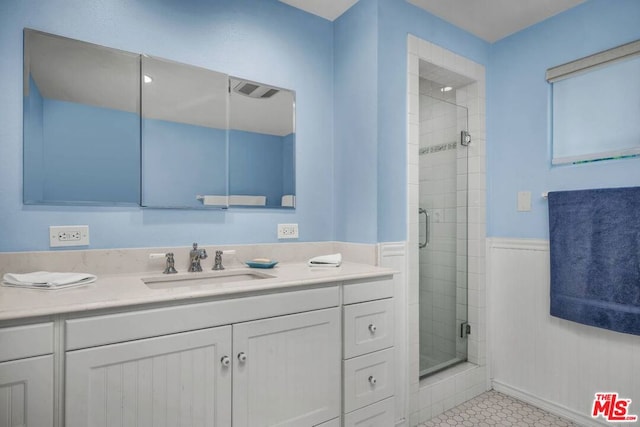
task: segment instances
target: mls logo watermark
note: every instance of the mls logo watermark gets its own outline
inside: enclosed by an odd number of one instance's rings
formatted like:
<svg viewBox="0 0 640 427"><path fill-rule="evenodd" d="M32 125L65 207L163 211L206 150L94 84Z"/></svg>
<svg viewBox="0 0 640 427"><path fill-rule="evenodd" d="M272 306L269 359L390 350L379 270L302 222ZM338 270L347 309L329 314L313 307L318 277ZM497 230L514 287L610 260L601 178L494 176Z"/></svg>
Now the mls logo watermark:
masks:
<svg viewBox="0 0 640 427"><path fill-rule="evenodd" d="M638 419L637 415L629 414L629 407L632 401L631 399L619 398L618 393L596 393L591 414L592 418L602 417L609 422L634 422Z"/></svg>

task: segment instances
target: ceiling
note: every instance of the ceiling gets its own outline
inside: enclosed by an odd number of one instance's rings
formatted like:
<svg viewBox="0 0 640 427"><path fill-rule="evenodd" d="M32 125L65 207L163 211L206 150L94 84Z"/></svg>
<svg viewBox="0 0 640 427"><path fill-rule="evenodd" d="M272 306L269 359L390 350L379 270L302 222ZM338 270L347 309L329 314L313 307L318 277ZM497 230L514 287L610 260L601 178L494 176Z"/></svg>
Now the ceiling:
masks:
<svg viewBox="0 0 640 427"><path fill-rule="evenodd" d="M359 0L279 0L282 2L297 8L332 21L336 19L357 2Z"/></svg>
<svg viewBox="0 0 640 427"><path fill-rule="evenodd" d="M492 43L505 37L573 7L586 0L406 0L409 2L471 33L488 42ZM279 0L285 3L330 20L335 20L358 0Z"/></svg>

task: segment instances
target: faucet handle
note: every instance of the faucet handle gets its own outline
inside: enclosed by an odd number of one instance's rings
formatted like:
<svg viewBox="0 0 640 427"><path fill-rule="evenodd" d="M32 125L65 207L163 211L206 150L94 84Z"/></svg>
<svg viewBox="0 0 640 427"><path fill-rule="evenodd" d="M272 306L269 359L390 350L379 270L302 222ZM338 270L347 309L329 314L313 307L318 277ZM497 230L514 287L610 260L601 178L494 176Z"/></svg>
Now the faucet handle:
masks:
<svg viewBox="0 0 640 427"><path fill-rule="evenodd" d="M163 272L165 274L174 274L178 272L175 268L174 254L170 252L168 253L153 253L149 254L149 259L152 260L163 258L166 258L166 266Z"/></svg>
<svg viewBox="0 0 640 427"><path fill-rule="evenodd" d="M175 268L174 254L170 252L166 254L166 259L167 259L166 263L166 267L163 273L166 274L174 274L178 272Z"/></svg>
<svg viewBox="0 0 640 427"><path fill-rule="evenodd" d="M222 264L222 257L223 251L217 250L215 253L214 265L212 269L215 270L224 270L224 266Z"/></svg>

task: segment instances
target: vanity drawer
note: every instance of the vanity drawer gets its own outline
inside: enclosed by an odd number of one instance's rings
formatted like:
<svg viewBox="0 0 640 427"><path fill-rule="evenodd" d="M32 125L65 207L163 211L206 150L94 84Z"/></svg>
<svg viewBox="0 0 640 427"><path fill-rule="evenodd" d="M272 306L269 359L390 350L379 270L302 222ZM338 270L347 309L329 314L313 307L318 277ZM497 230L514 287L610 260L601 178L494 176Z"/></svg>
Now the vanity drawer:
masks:
<svg viewBox="0 0 640 427"><path fill-rule="evenodd" d="M382 300L350 305L344 307L344 358L346 359L390 347L394 345L394 305L392 297Z"/></svg>
<svg viewBox="0 0 640 427"><path fill-rule="evenodd" d="M345 283L343 289L343 304L345 305L369 301L393 297L393 276L387 276L382 278L353 281Z"/></svg>
<svg viewBox="0 0 640 427"><path fill-rule="evenodd" d="M394 398L389 398L382 401L357 410L345 415L345 420L344 427L388 427L394 425Z"/></svg>
<svg viewBox="0 0 640 427"><path fill-rule="evenodd" d="M66 321L66 350L73 350L146 338L266 318L339 306L339 286L328 286L319 288L243 297L175 306L72 319Z"/></svg>
<svg viewBox="0 0 640 427"><path fill-rule="evenodd" d="M43 323L23 326L0 328L0 362L48 354L53 353L53 322Z"/></svg>
<svg viewBox="0 0 640 427"><path fill-rule="evenodd" d="M393 358L394 348L384 350L344 361L344 410L347 413L387 398L394 394L394 389L395 379L393 373Z"/></svg>

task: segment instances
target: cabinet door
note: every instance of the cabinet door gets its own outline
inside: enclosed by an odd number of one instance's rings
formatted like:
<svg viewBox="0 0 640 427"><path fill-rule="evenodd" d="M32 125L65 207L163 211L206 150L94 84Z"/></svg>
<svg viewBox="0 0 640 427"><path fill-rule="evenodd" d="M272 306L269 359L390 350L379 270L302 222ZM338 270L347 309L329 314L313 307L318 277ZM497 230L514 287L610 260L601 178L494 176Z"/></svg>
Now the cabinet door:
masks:
<svg viewBox="0 0 640 427"><path fill-rule="evenodd" d="M0 427L53 427L53 355L36 357L0 363Z"/></svg>
<svg viewBox="0 0 640 427"><path fill-rule="evenodd" d="M238 324L233 326L234 365L233 406L234 427L282 426L296 427L317 425L340 415L340 378L341 374L340 357L340 313L338 308L334 308Z"/></svg>
<svg viewBox="0 0 640 427"><path fill-rule="evenodd" d="M231 356L231 326L226 326L147 339L69 352L66 357L66 427L102 427L138 426L169 427L184 426L195 427L206 426L231 427L231 365L223 363Z"/></svg>

